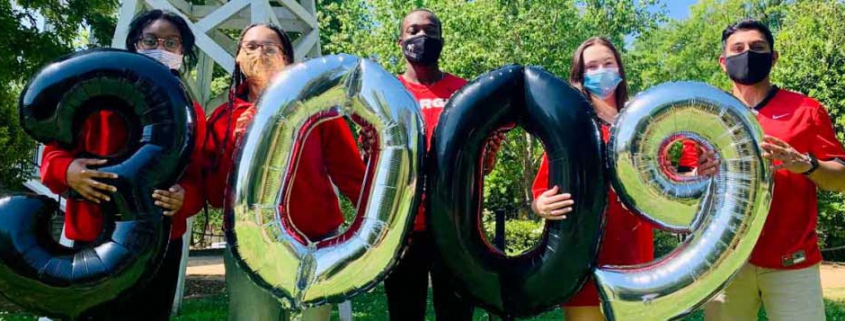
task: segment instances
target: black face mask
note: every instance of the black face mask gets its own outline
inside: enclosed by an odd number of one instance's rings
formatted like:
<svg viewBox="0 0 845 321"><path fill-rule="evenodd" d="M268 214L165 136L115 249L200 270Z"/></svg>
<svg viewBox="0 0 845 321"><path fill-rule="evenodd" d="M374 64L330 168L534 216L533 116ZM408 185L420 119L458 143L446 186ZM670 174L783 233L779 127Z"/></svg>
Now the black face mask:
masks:
<svg viewBox="0 0 845 321"><path fill-rule="evenodd" d="M404 55L409 62L420 65L429 66L437 63L442 49L443 43L441 39L437 38L433 38L426 35L419 35L404 40L401 44Z"/></svg>
<svg viewBox="0 0 845 321"><path fill-rule="evenodd" d="M726 67L729 77L736 82L745 85L752 85L760 82L768 76L771 70L773 62L773 55L771 52L765 53L760 53L749 50L743 53L726 58Z"/></svg>

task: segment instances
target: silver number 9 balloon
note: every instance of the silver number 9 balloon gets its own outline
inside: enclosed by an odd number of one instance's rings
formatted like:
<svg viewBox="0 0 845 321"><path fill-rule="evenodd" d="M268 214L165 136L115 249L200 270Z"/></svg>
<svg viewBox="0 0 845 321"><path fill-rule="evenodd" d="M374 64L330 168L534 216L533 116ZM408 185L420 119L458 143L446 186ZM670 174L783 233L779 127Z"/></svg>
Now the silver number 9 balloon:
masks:
<svg viewBox="0 0 845 321"><path fill-rule="evenodd" d="M659 85L637 96L623 109L614 126L608 149L613 187L627 206L662 229L690 234L676 250L658 260L641 266L608 266L598 268L595 274L601 292L604 313L608 319L661 320L676 318L692 312L723 288L746 261L755 245L768 213L773 185L770 163L761 157L762 131L751 110L726 92L702 83L680 82ZM714 150L721 162L716 175L711 178L681 177L668 171L662 156L671 144L680 139L690 139L710 150Z"/></svg>
<svg viewBox="0 0 845 321"><path fill-rule="evenodd" d="M373 62L346 54L319 58L289 67L274 80L259 100L257 116L241 144L237 162L230 181L226 205L226 234L233 256L254 282L276 296L287 308L295 310L321 304L342 301L379 283L397 259L411 224L419 199L424 126L416 103L397 78ZM323 121L345 115L352 116L361 125L372 126L377 132L378 145L369 160L375 163L368 172L363 186L370 186L365 207L352 227L339 236L317 242L296 240L295 230L286 214L279 214L279 204L286 204L298 160L296 154L310 129Z"/></svg>

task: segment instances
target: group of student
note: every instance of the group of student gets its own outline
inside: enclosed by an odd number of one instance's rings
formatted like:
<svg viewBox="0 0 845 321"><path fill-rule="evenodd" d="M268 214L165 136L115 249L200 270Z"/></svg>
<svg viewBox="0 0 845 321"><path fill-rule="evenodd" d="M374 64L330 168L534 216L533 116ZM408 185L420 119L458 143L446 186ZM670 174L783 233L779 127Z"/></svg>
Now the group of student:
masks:
<svg viewBox="0 0 845 321"><path fill-rule="evenodd" d="M733 83L732 94L754 111L765 133L764 156L775 163L775 188L768 220L750 259L730 285L704 308L707 320L755 320L761 303L772 320L825 320L819 271L821 257L817 242L817 190L845 191L845 152L837 139L825 108L812 98L771 85L768 75L778 59L771 31L755 20L742 20L725 29L721 38L723 52L718 61ZM185 176L170 189L154 191L153 197L172 222L171 243L157 276L142 291L88 311L83 320L168 320L178 278L185 221L207 204L221 208L236 145L256 113L255 101L275 75L294 62L293 46L285 32L270 24L253 24L244 29L237 43L236 63L226 102L214 110L207 120L200 105L194 105L198 116L197 143ZM358 199L366 169L352 132L342 118L319 125L306 139L298 174L287 208L298 230L312 241L335 235L344 220L333 186L355 203ZM97 180L114 175L87 168L104 160L75 158L81 151L106 156L120 148L127 137L118 117L107 112L98 112L84 122L80 147L68 150L47 145L41 170L43 183L58 194L73 189L87 200L67 200L66 236L82 246L95 240L102 227L98 204L116 189ZM435 249L420 206L405 255L384 282L391 320L424 320L430 279L437 320L471 320L475 308L431 267ZM419 102L429 139L448 99L467 82L438 68L444 40L440 19L428 9L415 9L403 19L397 45L406 59L404 72L396 77ZM628 86L619 50L606 38L596 37L586 40L573 54L569 82L591 100L605 143L612 125L628 98ZM140 13L131 24L125 48L152 57L184 74L196 60L194 37L183 18L170 12L155 10ZM604 237L598 263L632 265L654 260L653 227L624 207L611 189ZM227 258L227 286L230 292L230 320L274 320L286 318L279 302L255 285ZM548 160L544 157L533 186L533 212L547 220L567 219L575 200L548 182ZM563 306L566 320L603 320L595 283L590 282ZM685 144L680 171L706 176L715 174L720 164L714 152ZM496 135L488 141L485 169L492 168L503 136ZM302 317L307 320L329 320L329 305L305 310Z"/></svg>

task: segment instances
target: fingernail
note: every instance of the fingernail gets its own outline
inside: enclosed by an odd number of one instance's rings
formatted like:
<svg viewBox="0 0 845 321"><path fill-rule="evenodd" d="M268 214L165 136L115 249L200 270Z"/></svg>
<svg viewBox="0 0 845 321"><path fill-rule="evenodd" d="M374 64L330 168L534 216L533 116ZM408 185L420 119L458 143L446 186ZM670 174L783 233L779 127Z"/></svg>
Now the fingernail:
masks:
<svg viewBox="0 0 845 321"><path fill-rule="evenodd" d="M106 201L110 201L110 198L108 197L105 198Z"/></svg>

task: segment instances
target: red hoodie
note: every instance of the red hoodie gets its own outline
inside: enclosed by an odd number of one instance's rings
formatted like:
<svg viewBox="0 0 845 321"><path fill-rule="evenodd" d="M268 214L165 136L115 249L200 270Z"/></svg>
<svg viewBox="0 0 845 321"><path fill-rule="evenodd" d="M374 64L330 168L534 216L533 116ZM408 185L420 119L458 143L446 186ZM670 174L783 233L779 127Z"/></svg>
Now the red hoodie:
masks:
<svg viewBox="0 0 845 321"><path fill-rule="evenodd" d="M362 160L354 138L344 118L337 118L317 125L310 133L301 152L300 161L289 199L290 218L298 230L311 240L322 238L335 231L345 221L333 185L354 204L357 204L365 172L365 166ZM216 109L209 119L210 133L203 152L206 171L205 182L209 204L222 208L229 175L233 165L233 153L238 137L233 133L249 123L238 124L237 120L246 112L254 112L252 103L236 98L230 115L226 102ZM225 148L221 148L225 137Z"/></svg>
<svg viewBox="0 0 845 321"><path fill-rule="evenodd" d="M82 145L71 151L65 150L53 144L47 145L44 150L42 164L40 170L42 183L57 195L69 190L66 175L69 165L76 159L76 155L83 151L97 155L104 156L117 152L125 143L128 134L120 117L109 111L102 111L91 116L86 120L80 133ZM204 204L204 195L201 183L201 163L202 139L205 135L206 126L204 110L195 102L194 104L197 120L195 135L196 141L189 165L178 184L185 189L185 198L182 209L173 215L170 239L180 238L186 231L186 219L199 211ZM85 200L66 199L65 235L72 240L87 242L95 240L102 230L102 215L98 205Z"/></svg>

